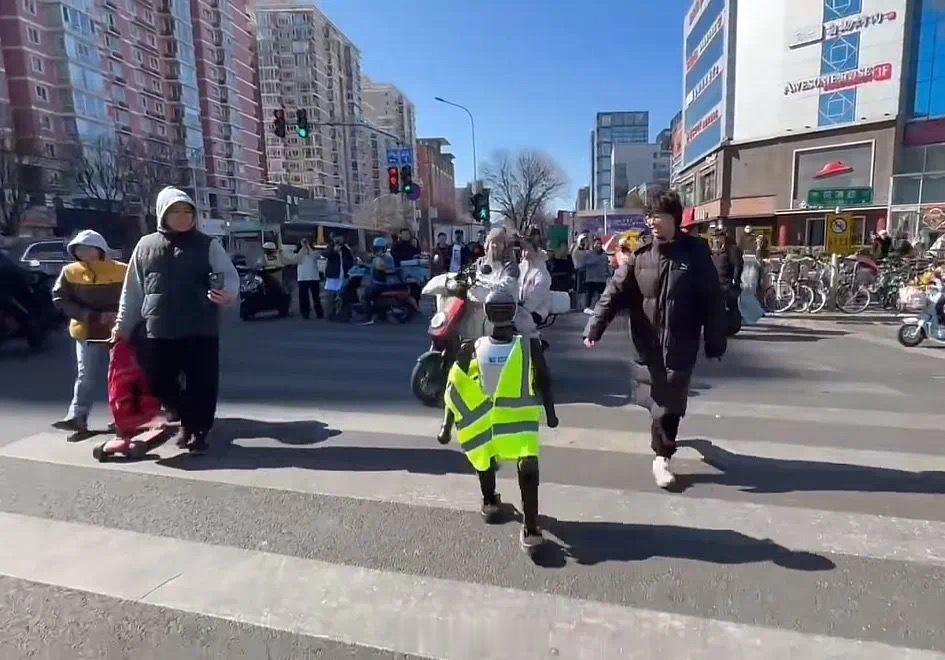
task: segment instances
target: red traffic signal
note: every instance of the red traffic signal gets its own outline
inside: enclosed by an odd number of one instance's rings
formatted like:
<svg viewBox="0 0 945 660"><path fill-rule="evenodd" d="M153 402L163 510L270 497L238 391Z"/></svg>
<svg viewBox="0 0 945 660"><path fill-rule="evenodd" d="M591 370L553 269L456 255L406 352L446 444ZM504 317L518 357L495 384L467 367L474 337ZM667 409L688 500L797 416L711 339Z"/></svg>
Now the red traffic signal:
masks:
<svg viewBox="0 0 945 660"><path fill-rule="evenodd" d="M274 131L278 137L286 138L286 120L285 111L282 109L273 110L274 122Z"/></svg>
<svg viewBox="0 0 945 660"><path fill-rule="evenodd" d="M400 173L397 167L388 167L389 191L392 195L400 192Z"/></svg>

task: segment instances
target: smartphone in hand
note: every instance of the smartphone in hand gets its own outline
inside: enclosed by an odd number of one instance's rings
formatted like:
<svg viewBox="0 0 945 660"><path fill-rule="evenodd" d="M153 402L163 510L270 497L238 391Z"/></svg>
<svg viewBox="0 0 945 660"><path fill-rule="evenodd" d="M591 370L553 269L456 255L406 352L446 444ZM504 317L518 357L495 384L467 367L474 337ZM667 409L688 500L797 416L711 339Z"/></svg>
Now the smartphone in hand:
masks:
<svg viewBox="0 0 945 660"><path fill-rule="evenodd" d="M219 291L224 289L224 274L219 272L212 272L209 277L209 285L211 290Z"/></svg>

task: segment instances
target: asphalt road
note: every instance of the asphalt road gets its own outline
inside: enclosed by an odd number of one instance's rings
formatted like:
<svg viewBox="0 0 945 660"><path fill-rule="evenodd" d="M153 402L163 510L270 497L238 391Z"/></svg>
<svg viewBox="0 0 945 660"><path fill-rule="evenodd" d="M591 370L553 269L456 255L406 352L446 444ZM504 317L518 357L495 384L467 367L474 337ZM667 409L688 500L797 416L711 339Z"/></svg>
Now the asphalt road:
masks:
<svg viewBox="0 0 945 660"><path fill-rule="evenodd" d="M0 351L0 658L464 657L945 658L945 553L940 542L945 534L942 386L945 350L899 348L893 328L868 319L772 319L733 340L725 360L699 366L674 468L681 477L672 493L653 485L646 417L627 404L625 323L617 321L596 351L580 346L581 315L565 317L547 334L563 428L543 434L541 507L549 542L533 560L518 549L518 496L512 469L498 475L508 508L506 525L485 526L478 517L478 487L455 443L443 449L433 440L438 414L415 403L408 388L409 369L425 346L424 325L358 327L295 319L224 325L221 409L210 455L194 458L164 446L147 461L100 465L91 459L91 441L70 444L47 424L63 414L72 387L72 347L65 338L34 357L10 345ZM104 403L95 413L96 426L109 421Z"/></svg>

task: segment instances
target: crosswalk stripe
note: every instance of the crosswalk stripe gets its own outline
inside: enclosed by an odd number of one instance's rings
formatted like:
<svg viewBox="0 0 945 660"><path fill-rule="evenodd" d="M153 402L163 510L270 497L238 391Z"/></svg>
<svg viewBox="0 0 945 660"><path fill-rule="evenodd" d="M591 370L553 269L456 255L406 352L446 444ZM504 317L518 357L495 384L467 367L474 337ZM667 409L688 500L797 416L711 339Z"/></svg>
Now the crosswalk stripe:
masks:
<svg viewBox="0 0 945 660"><path fill-rule="evenodd" d="M681 437L696 435L711 442L720 449L739 455L785 461L809 461L910 471L945 471L945 454L914 454L897 451L882 451L757 440L745 441L724 439L701 434L689 434L684 432ZM429 415L413 415L349 412L321 409L301 411L289 416L297 416L299 420L316 419L332 428L347 432L378 433L417 436L420 443L428 443L436 436L441 422L439 415L431 411ZM541 441L543 446L573 449L608 451L648 456L652 455L649 432L607 430L571 427L561 427L553 430L543 429ZM627 411L628 427L640 428L649 424L644 412L632 408ZM682 446L678 454L679 458L700 460L702 456L694 448ZM246 407L240 406L241 415L251 414L254 419L267 420L265 408L248 413ZM278 421L287 419L287 411L281 408Z"/></svg>
<svg viewBox="0 0 945 660"><path fill-rule="evenodd" d="M943 659L942 653L728 622L445 579L422 577L93 526L0 512L0 537L5 539L4 553L0 553L0 574L27 580L300 634L403 653L439 658L647 658L654 657L687 658L752 657L774 659L799 657L924 660ZM184 565L171 559L186 557Z"/></svg>
<svg viewBox="0 0 945 660"><path fill-rule="evenodd" d="M671 525L693 528L729 530L754 538L767 539L787 548L814 553L832 553L886 560L899 560L945 567L945 549L940 542L945 536L945 522L742 502L708 498L681 498L666 494L639 492L544 482L541 488L542 510L562 520L597 520L634 525ZM392 471L323 470L293 467L238 469L220 467L208 470L176 468L149 461L128 463L99 464L92 461L87 446L66 445L54 434L39 434L0 448L0 456L86 468L148 474L180 479L428 507L476 512L481 504L474 476L457 474L434 475ZM269 447L278 452L279 442L242 440L228 452L238 451L238 446ZM509 494L518 492L517 481L502 478L499 485ZM318 452L324 444L292 448L298 452ZM170 457L179 451L166 445L159 452ZM298 460L305 465L317 464L317 458Z"/></svg>
<svg viewBox="0 0 945 660"><path fill-rule="evenodd" d="M877 409L860 409L802 406L795 406L737 401L711 401L690 399L687 410L687 417L696 416L707 416L723 419L727 418L781 421L796 423L831 424L838 425L940 432L945 426L945 414L902 412ZM585 407L589 410L598 410L597 404L587 403L572 404Z"/></svg>

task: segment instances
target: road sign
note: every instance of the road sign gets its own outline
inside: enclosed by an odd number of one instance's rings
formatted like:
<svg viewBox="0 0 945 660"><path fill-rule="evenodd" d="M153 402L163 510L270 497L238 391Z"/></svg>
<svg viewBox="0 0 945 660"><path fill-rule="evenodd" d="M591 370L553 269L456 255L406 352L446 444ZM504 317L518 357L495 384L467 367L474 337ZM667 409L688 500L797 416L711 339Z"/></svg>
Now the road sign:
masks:
<svg viewBox="0 0 945 660"><path fill-rule="evenodd" d="M399 155L401 165L414 165L413 157L413 153L412 149L408 148L400 149L400 157Z"/></svg>
<svg viewBox="0 0 945 660"><path fill-rule="evenodd" d="M862 206L871 204L873 200L873 190L869 187L853 187L849 188L819 189L811 189L808 193L808 205L812 207L841 207Z"/></svg>
<svg viewBox="0 0 945 660"><path fill-rule="evenodd" d="M828 214L826 217L826 243L825 250L827 254L836 254L842 256L846 256L854 252L854 225L852 213L842 213L840 214Z"/></svg>
<svg viewBox="0 0 945 660"><path fill-rule="evenodd" d="M388 166L392 166L396 167L400 165L400 149L388 149L386 153L387 155L387 162Z"/></svg>

